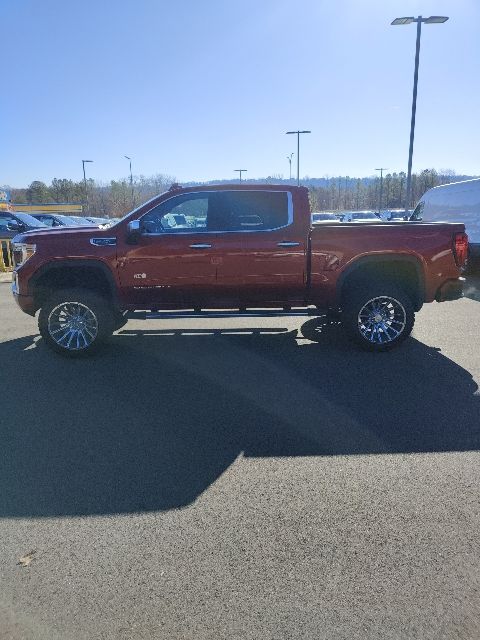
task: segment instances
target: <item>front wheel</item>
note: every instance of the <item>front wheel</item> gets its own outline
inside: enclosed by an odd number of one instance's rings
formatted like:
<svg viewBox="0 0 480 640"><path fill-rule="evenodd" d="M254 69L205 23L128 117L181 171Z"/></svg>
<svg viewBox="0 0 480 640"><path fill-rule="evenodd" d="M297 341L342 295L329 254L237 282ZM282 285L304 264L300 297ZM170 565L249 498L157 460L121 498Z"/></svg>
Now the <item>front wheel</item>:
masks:
<svg viewBox="0 0 480 640"><path fill-rule="evenodd" d="M394 284L386 282L373 285L365 284L347 292L343 307L343 324L348 333L362 348L372 351L386 351L398 345L409 336L413 328L415 317L412 303L409 297L398 287Z"/></svg>
<svg viewBox="0 0 480 640"><path fill-rule="evenodd" d="M56 352L69 357L78 357L88 355L96 351L101 344L114 332L114 316L109 304L100 296L95 293L86 290L74 288L62 290L54 293L41 308L38 323L40 332L47 345Z"/></svg>

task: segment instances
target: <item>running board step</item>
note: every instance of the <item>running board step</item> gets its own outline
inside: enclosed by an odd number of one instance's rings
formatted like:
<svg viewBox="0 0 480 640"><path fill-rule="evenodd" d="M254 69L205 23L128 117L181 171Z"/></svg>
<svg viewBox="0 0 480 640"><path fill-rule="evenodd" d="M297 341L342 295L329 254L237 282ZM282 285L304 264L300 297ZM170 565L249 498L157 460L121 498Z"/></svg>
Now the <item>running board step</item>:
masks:
<svg viewBox="0 0 480 640"><path fill-rule="evenodd" d="M250 310L242 311L238 310L228 311L183 311L129 312L126 316L130 319L146 320L151 319L179 319L184 318L188 319L195 318L240 318L245 317L249 318L256 317L294 317L319 316L321 312L317 309L311 308L304 309L280 310Z"/></svg>

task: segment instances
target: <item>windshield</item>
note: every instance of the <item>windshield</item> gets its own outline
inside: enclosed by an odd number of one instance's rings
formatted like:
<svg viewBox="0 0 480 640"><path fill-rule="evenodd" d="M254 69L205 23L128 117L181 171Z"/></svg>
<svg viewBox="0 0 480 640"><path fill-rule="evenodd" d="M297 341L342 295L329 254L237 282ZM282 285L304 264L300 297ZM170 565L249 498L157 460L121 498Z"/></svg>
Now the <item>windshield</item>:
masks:
<svg viewBox="0 0 480 640"><path fill-rule="evenodd" d="M55 219L63 225L68 226L78 226L78 224L71 216L59 215L55 215Z"/></svg>
<svg viewBox="0 0 480 640"><path fill-rule="evenodd" d="M14 216L21 222L30 227L46 227L47 225L26 213L19 213L15 212Z"/></svg>
<svg viewBox="0 0 480 640"><path fill-rule="evenodd" d="M91 226L92 222L89 220L80 216L69 216L69 217L75 224L82 225L86 225Z"/></svg>

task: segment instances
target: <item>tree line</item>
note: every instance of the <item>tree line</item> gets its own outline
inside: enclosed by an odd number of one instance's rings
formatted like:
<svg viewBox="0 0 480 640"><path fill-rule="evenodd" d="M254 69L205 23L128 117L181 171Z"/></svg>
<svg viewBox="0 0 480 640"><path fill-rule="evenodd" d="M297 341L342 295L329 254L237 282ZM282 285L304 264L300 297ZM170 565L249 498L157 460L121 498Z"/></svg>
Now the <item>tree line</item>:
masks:
<svg viewBox="0 0 480 640"><path fill-rule="evenodd" d="M359 178L351 178L347 176L325 179L323 184L309 186L311 206L313 211L368 210L401 209L406 207L406 194L407 176L404 172L384 174L382 181L379 177ZM412 192L408 208L413 208L416 203L427 190L438 185L474 178L476 176L458 175L452 170L438 171L434 169L427 169L412 175Z"/></svg>
<svg viewBox="0 0 480 640"><path fill-rule="evenodd" d="M129 211L169 188L176 179L163 173L148 177L135 175L132 185L128 178L102 183L91 179L87 180L86 191L83 181L76 182L65 178L54 178L49 185L41 181L34 181L26 188L10 188L12 202L19 204L73 203L84 204L89 215L101 217L116 217L125 215ZM406 189L406 173L386 173L381 184L379 177L354 178L346 176L316 178L306 177L300 183L309 188L312 210L319 211L398 209L405 207ZM412 175L412 197L408 208L412 208L425 191L437 185L468 179L475 176L458 175L452 170L443 170L427 169ZM249 179L244 183L271 183L296 184L295 180L286 180L280 174L257 180ZM238 180L223 180L216 183L238 182ZM191 182L189 186L200 184Z"/></svg>

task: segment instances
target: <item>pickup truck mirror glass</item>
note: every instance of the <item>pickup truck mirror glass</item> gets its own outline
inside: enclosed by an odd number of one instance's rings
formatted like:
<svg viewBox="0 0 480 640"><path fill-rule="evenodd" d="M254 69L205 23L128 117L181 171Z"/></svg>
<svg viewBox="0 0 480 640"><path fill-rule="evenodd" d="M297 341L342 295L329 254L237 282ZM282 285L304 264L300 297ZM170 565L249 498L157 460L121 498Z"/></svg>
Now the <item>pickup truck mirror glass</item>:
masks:
<svg viewBox="0 0 480 640"><path fill-rule="evenodd" d="M127 242L130 244L135 244L138 242L140 235L140 220L133 220L128 223L128 227Z"/></svg>

